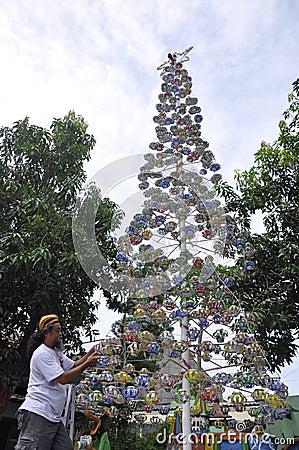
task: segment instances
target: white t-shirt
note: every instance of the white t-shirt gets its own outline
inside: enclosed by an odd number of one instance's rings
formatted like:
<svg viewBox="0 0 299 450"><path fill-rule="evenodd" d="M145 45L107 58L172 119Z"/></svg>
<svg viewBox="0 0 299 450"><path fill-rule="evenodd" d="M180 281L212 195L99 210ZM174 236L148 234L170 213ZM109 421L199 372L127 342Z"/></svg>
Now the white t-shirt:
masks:
<svg viewBox="0 0 299 450"><path fill-rule="evenodd" d="M74 366L74 362L57 349L51 349L42 343L33 353L30 364L30 375L27 393L24 403L19 408L24 409L35 413L44 417L52 422L59 422L61 418L62 413L66 398L66 386L59 383L53 380L61 375L65 371L69 370Z"/></svg>

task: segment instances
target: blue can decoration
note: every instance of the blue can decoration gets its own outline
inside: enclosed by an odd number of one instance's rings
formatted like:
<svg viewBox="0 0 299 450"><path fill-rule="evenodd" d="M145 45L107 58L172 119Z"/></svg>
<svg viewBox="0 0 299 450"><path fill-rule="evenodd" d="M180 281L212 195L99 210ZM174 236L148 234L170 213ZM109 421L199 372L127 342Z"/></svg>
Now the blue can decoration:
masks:
<svg viewBox="0 0 299 450"><path fill-rule="evenodd" d="M138 387L139 386L143 387L148 386L150 379L149 375L146 373L141 373L136 378L136 382Z"/></svg>
<svg viewBox="0 0 299 450"><path fill-rule="evenodd" d="M253 270L255 266L255 263L252 261L246 261L244 265L245 269L248 270Z"/></svg>
<svg viewBox="0 0 299 450"><path fill-rule="evenodd" d="M160 352L161 348L159 344L156 342L150 342L152 343L148 344L146 349L148 353L156 355Z"/></svg>
<svg viewBox="0 0 299 450"><path fill-rule="evenodd" d="M149 186L149 182L147 181L142 181L142 182L138 184L140 185L138 185L140 190L144 190L148 188Z"/></svg>
<svg viewBox="0 0 299 450"><path fill-rule="evenodd" d="M175 138L171 140L171 146L174 148L178 147L181 143L181 142L180 138Z"/></svg>
<svg viewBox="0 0 299 450"><path fill-rule="evenodd" d="M220 164L216 163L214 163L208 168L212 171L215 172L217 171L221 168Z"/></svg>
<svg viewBox="0 0 299 450"><path fill-rule="evenodd" d="M119 252L116 256L117 261L128 262L128 258L126 254L123 252Z"/></svg>
<svg viewBox="0 0 299 450"><path fill-rule="evenodd" d="M107 368L110 364L110 358L107 356L100 356L97 361L97 367L102 368Z"/></svg>
<svg viewBox="0 0 299 450"><path fill-rule="evenodd" d="M136 378L136 382L138 386L143 387L144 387L148 386L150 378L148 374L139 374Z"/></svg>
<svg viewBox="0 0 299 450"><path fill-rule="evenodd" d="M162 179L160 183L160 187L164 188L168 188L170 185L170 181L168 179L164 178L165 179Z"/></svg>
<svg viewBox="0 0 299 450"><path fill-rule="evenodd" d="M270 389L274 391L276 391L280 390L282 386L282 381L281 383L280 379L276 378L272 378L271 382L269 386L269 390Z"/></svg>
<svg viewBox="0 0 299 450"><path fill-rule="evenodd" d="M222 178L222 175L220 174L214 174L210 179L210 181L214 184L216 184L220 182Z"/></svg>
<svg viewBox="0 0 299 450"><path fill-rule="evenodd" d="M136 387L132 385L128 385L122 392L122 395L127 399L134 399L138 397L139 393L139 389Z"/></svg>
<svg viewBox="0 0 299 450"><path fill-rule="evenodd" d="M162 224L164 224L164 223L166 219L165 217L161 215L157 215L154 220L155 220L156 225L158 226Z"/></svg>
<svg viewBox="0 0 299 450"><path fill-rule="evenodd" d="M162 415L167 415L169 412L170 408L166 406L161 406L159 409L159 413Z"/></svg>
<svg viewBox="0 0 299 450"><path fill-rule="evenodd" d="M224 279L224 283L225 285L230 287L231 286L232 286L234 281L233 280L232 278L228 277Z"/></svg>
<svg viewBox="0 0 299 450"><path fill-rule="evenodd" d="M175 285L179 285L183 283L184 282L184 278L180 275L175 275L177 276L174 276L172 280Z"/></svg>
<svg viewBox="0 0 299 450"><path fill-rule="evenodd" d="M192 341L196 341L200 333L200 330L198 328L192 327L190 328L189 328L187 332L189 340Z"/></svg>
<svg viewBox="0 0 299 450"><path fill-rule="evenodd" d="M200 114L196 114L194 117L194 121L197 123L198 123L202 122L203 118L204 117Z"/></svg>

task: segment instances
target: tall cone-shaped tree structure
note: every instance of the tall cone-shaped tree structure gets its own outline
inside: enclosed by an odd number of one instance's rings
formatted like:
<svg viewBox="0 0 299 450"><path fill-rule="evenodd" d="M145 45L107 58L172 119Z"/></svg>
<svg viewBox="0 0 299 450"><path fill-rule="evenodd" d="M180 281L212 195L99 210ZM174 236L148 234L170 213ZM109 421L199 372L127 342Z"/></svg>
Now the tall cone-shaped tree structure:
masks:
<svg viewBox="0 0 299 450"><path fill-rule="evenodd" d="M184 450L190 450L192 445L190 439L192 415L197 418L196 431L200 433L210 432L216 435L230 428L240 432L248 432L286 416L290 409L286 402L287 388L280 380L269 373L267 361L254 335L256 319L252 313L243 311L230 289L233 280L219 277L216 266L222 257L226 242L234 240L244 249L245 268L249 270L255 265L248 259L250 252L245 236L235 234L233 226L227 221L223 208L215 196L214 185L221 181L220 165L216 163L208 143L201 135L202 116L197 97L192 96L192 80L184 66L190 50L168 55L168 60L159 67L162 79L161 91L154 120L157 139L149 145L151 151L144 155L145 162L138 176L139 186L145 197L141 210L136 212L124 234L118 239L117 272L124 290L133 302L131 315L126 317L122 337L126 354L116 360L111 348L121 348L121 342L114 340L103 341L98 370L104 386L104 400L119 405L124 402L138 409L140 398L145 401L147 410L154 408L165 414L165 391L172 391L174 401L181 406L181 431L185 437L183 445ZM129 360L143 357L157 362L171 360L178 368L178 373L152 373L145 369L137 371ZM232 421L231 411L243 411L247 408L250 420ZM143 422L142 413L134 413L137 421Z"/></svg>

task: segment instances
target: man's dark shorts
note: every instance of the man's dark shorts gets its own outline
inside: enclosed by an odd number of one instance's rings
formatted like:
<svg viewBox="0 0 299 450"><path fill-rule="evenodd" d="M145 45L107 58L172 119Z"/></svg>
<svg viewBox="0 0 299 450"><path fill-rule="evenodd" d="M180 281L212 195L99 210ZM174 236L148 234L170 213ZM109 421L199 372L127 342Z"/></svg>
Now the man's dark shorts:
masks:
<svg viewBox="0 0 299 450"><path fill-rule="evenodd" d="M56 423L50 422L45 418L32 412L25 410L19 410L17 417L18 423L18 428L20 431L19 439L14 449L17 450L73 450L73 445L64 427L62 422Z"/></svg>

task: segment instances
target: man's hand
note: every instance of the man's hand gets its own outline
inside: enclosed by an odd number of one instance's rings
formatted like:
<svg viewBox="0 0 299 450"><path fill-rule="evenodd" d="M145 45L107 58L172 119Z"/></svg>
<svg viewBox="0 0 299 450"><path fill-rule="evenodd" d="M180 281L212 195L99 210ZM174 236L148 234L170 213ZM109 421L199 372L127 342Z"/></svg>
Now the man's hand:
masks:
<svg viewBox="0 0 299 450"><path fill-rule="evenodd" d="M99 353L98 354L98 355L102 355L102 353L99 348L100 348L100 345L96 344L92 346L89 350L86 355L89 356L93 354L95 352Z"/></svg>
<svg viewBox="0 0 299 450"><path fill-rule="evenodd" d="M83 363L87 363L88 358L96 353L97 353L98 357L103 354L98 350L98 346L97 345L93 345L86 354L78 360L76 362L75 360L74 366L77 367L83 364ZM92 365L94 364L89 364Z"/></svg>
<svg viewBox="0 0 299 450"><path fill-rule="evenodd" d="M68 371L64 371L60 376L54 379L54 381L56 381L60 383L61 384L66 384L70 383L88 367L95 366L99 357L99 356L98 352L94 352L89 356L87 358L87 354L80 360L75 362L74 367Z"/></svg>
<svg viewBox="0 0 299 450"><path fill-rule="evenodd" d="M88 357L86 361L86 364L88 364L88 366L92 366L96 365L96 364L98 360L100 355L99 354L97 351L95 351L91 353Z"/></svg>
<svg viewBox="0 0 299 450"><path fill-rule="evenodd" d="M87 444L87 445L86 449L89 450L95 450L95 448L91 446L93 445L91 444Z"/></svg>

